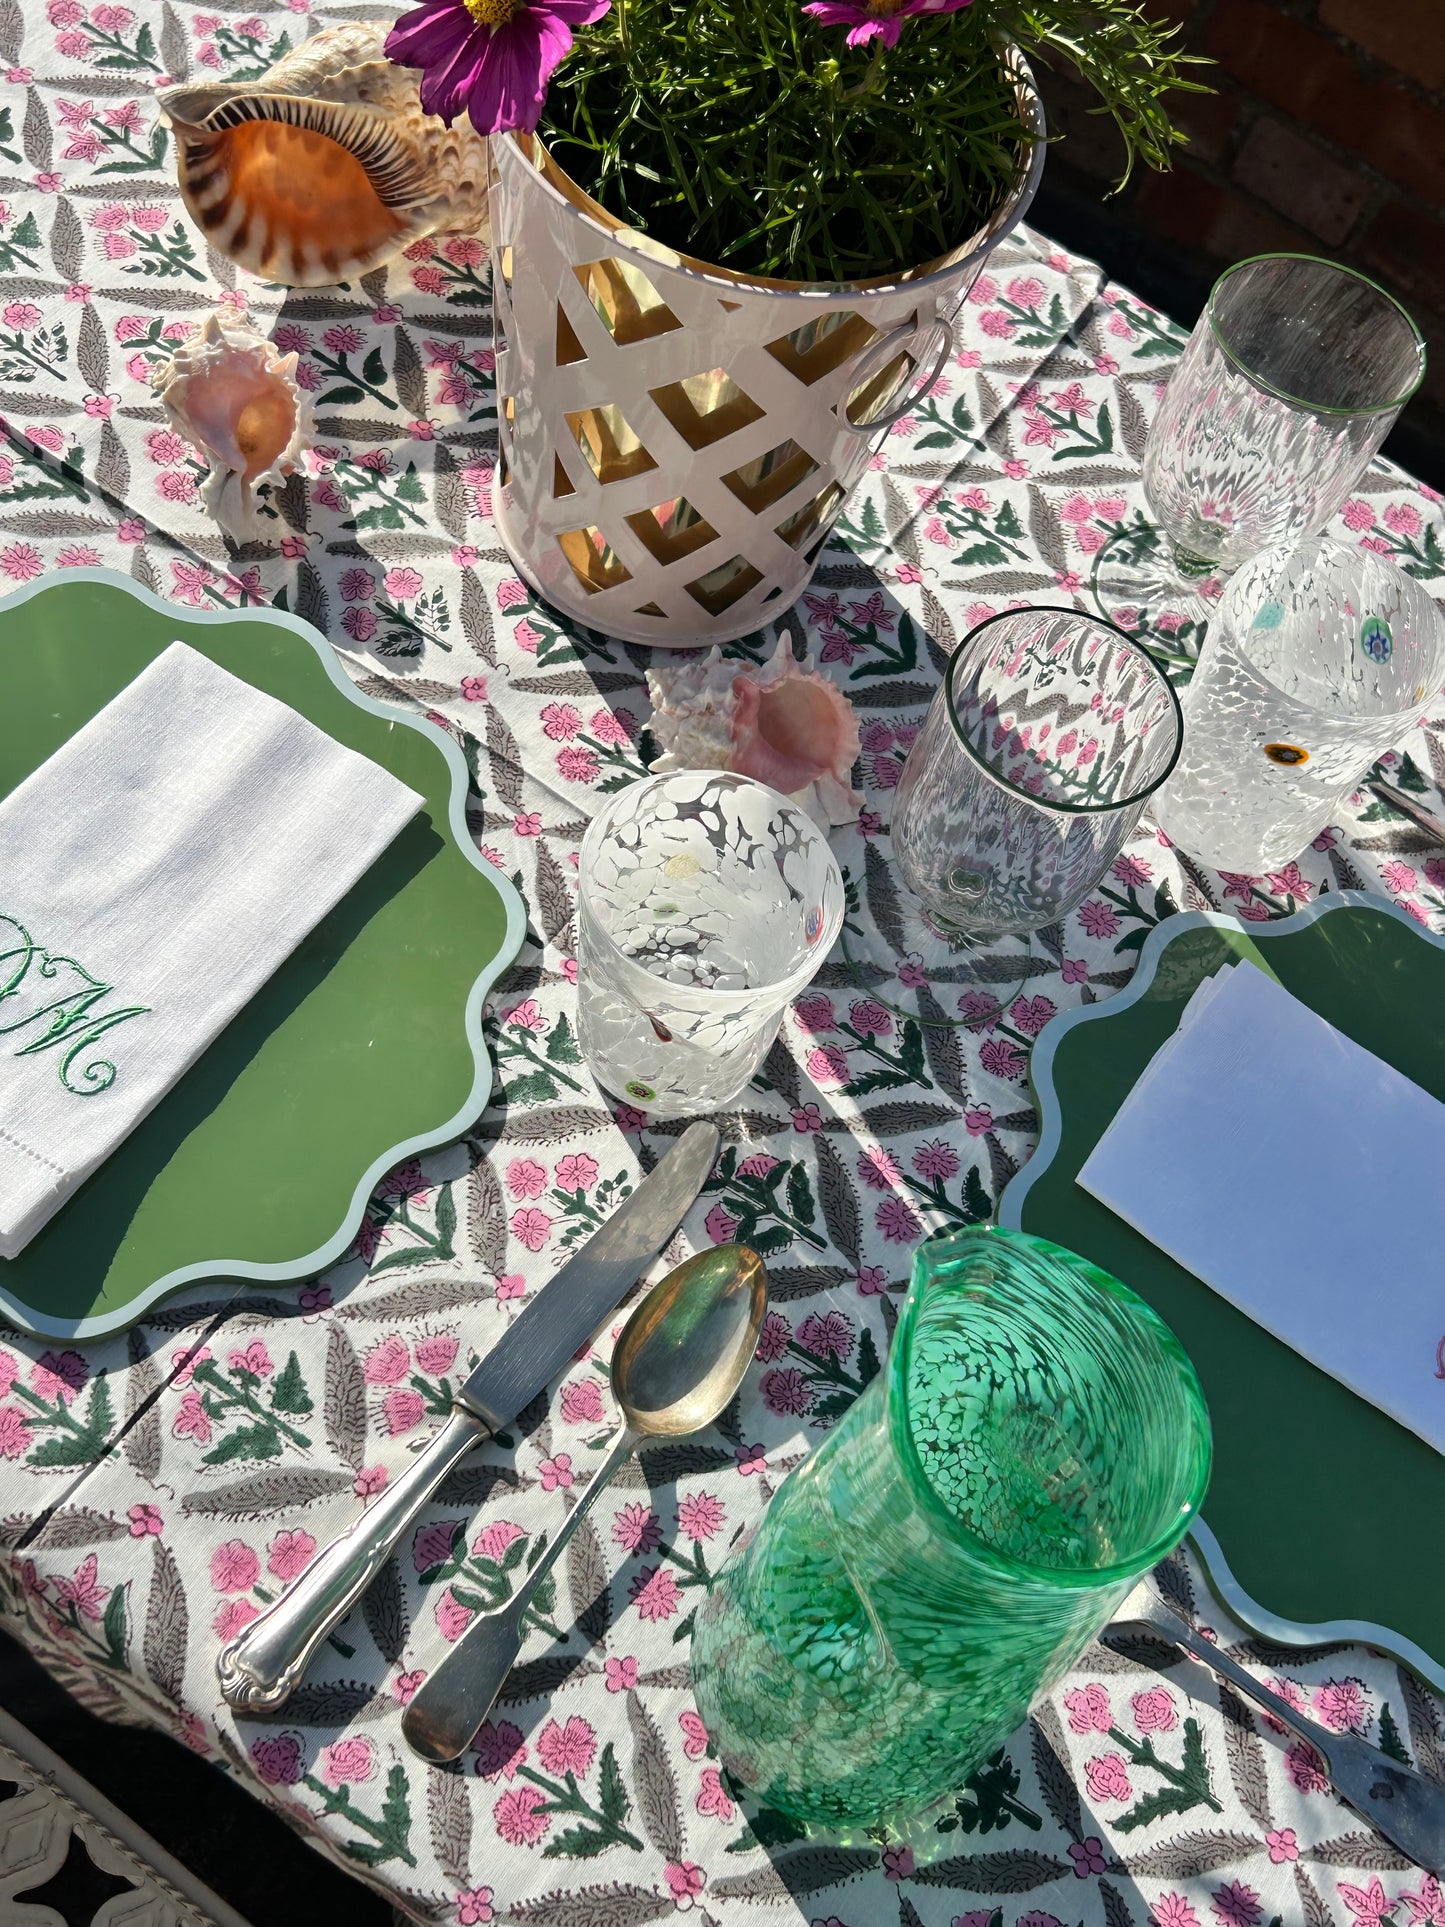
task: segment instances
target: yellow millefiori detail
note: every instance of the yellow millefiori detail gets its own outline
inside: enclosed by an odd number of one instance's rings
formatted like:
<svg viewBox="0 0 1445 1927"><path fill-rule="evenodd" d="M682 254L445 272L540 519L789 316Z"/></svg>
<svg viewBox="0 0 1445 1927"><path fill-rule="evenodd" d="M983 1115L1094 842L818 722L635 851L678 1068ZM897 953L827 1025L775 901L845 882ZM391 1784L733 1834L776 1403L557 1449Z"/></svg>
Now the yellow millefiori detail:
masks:
<svg viewBox="0 0 1445 1927"><path fill-rule="evenodd" d="M478 25L494 29L506 25L519 12L524 10L525 0L462 0L467 11Z"/></svg>

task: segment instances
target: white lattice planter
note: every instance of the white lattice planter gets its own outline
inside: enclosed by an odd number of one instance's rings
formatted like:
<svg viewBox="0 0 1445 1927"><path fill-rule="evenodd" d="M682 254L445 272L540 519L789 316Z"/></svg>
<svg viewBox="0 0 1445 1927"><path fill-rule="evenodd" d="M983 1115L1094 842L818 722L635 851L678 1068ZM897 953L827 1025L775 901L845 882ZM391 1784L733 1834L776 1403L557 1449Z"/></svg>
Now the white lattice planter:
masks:
<svg viewBox="0 0 1445 1927"><path fill-rule="evenodd" d="M984 230L941 259L895 282L847 285L756 281L681 256L620 225L559 169L538 142L514 135L494 140L491 194L501 470L495 502L499 533L518 571L552 604L582 624L628 641L674 647L701 646L747 634L785 610L807 585L830 528L883 436L945 365L953 344L952 321L992 248L1023 218L1042 172L1044 119L1026 62L1013 52L1022 124L1034 137L1024 176Z"/></svg>

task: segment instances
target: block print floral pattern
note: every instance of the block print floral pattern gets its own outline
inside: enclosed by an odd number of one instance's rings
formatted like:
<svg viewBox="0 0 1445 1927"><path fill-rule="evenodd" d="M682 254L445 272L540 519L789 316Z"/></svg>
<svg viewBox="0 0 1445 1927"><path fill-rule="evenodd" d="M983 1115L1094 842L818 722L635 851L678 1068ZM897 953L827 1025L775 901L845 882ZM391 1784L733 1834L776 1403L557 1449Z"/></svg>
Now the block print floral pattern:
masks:
<svg viewBox="0 0 1445 1927"><path fill-rule="evenodd" d="M399 1711L477 1613L505 1597L581 1494L616 1422L607 1373L611 1332L447 1481L362 1605L336 1630L280 1722L235 1720L216 1693L214 1654L408 1465L468 1369L669 1143L591 1084L575 1037L576 853L591 812L651 758L642 653L568 626L517 578L492 524L496 450L488 255L476 236L434 236L354 286L309 292L263 285L211 253L183 215L151 89L160 76L250 80L330 16L296 0L244 15L163 4L32 0L0 11L0 588L103 563L186 609L281 607L316 624L369 693L416 707L463 748L471 835L526 896L532 937L485 1013L499 1091L465 1141L397 1167L372 1197L351 1253L326 1276L256 1298L196 1286L130 1333L81 1349L0 1332L0 1583L12 1626L89 1705L169 1731L286 1812L314 1843L420 1921L622 1927L688 1914L729 1927L784 1921L846 1927L1257 1927L1445 1924L1439 1884L1399 1866L1329 1794L1318 1758L1223 1693L1195 1702L1129 1650L1095 1649L921 1831L849 1842L802 1837L783 1815L735 1798L690 1696L686 1657L694 1607L779 1482L882 1367L913 1250L924 1236L985 1219L1036 1141L1027 1054L1051 1016L1121 988L1151 927L1180 908L1210 908L1262 923L1344 888L1370 888L1445 931L1445 861L1410 822L1362 791L1296 862L1260 878L1206 872L1146 824L1075 916L1042 937L1006 1011L929 978L905 947L887 840L893 792L946 655L970 626L1015 601L1085 600L1094 555L1140 526L1140 452L1179 331L1096 270L1024 229L991 260L962 314L954 361L889 434L787 627L861 711L863 814L835 838L869 990L834 960L791 1011L675 1250L743 1236L767 1252L774 1302L740 1399L709 1432L647 1450L617 1480L538 1596L521 1662L457 1771L429 1772L400 1743ZM218 301L251 315L297 363L318 415L318 446L264 509L266 540L232 551L200 510L201 463L156 413L149 375ZM1445 1777L1439 1701L1406 1671L1358 1646L1287 1652L1252 1645L1181 1559L1162 1575L1177 1604L1314 1717ZM1445 584L1440 500L1378 463L1343 508L1335 532ZM1445 705L1435 702L1380 770L1436 809L1445 768ZM728 646L733 660L764 660L775 630Z"/></svg>

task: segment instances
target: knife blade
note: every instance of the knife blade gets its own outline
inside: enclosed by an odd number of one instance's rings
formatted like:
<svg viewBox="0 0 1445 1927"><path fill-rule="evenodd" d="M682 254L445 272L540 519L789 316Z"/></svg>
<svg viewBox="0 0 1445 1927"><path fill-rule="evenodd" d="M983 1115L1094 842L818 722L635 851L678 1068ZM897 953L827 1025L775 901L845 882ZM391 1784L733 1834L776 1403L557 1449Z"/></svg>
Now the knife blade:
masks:
<svg viewBox="0 0 1445 1927"><path fill-rule="evenodd" d="M443 1426L413 1462L350 1527L320 1553L293 1585L223 1648L216 1663L223 1696L232 1707L244 1712L275 1711L289 1700L318 1645L366 1590L406 1529L453 1465L478 1443L514 1418L568 1362L661 1251L701 1190L720 1143L716 1127L700 1122L690 1126L611 1217L553 1276L465 1381Z"/></svg>

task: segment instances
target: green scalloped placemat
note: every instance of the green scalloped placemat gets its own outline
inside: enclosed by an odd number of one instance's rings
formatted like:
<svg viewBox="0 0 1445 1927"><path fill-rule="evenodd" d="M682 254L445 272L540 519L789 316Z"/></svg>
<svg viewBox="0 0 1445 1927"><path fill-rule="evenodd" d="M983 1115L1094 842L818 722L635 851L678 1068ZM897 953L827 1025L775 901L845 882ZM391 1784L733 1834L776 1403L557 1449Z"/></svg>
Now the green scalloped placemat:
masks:
<svg viewBox="0 0 1445 1927"><path fill-rule="evenodd" d="M1197 1366L1214 1422L1215 1466L1198 1541L1214 1583L1244 1622L1278 1639L1364 1638L1398 1654L1445 1687L1445 1456L1289 1348L1182 1268L1076 1184L1076 1173L1203 977L1234 956L1262 962L1295 997L1438 1098L1445 1099L1445 947L1390 904L1342 892L1287 920L1249 928L1198 912L1172 917L1149 934L1135 978L1116 998L1053 1019L1034 1046L1031 1073L1044 1125L1039 1149L1000 1201L999 1221L1059 1242L1109 1269L1153 1305L1176 1332ZM1360 1141L1357 1188L1341 1209L1369 1211L1371 1169L1392 1147ZM1161 1181L1190 1155L1189 1118L1180 1117L1178 1141L1158 1147ZM1283 1205L1277 1233L1280 1263L1290 1263L1289 1213ZM1445 1336L1445 1267L1442 1262L1442 1332Z"/></svg>
<svg viewBox="0 0 1445 1927"><path fill-rule="evenodd" d="M430 723L356 692L323 640L297 619L271 611L194 612L161 601L109 570L79 570L0 601L0 797L8 793L178 637L243 680L286 702L338 741L381 764L424 797L424 808L146 1119L15 1260L0 1261L0 1303L9 1319L43 1334L93 1339L129 1325L164 1292L206 1277L283 1281L317 1272L347 1249L375 1181L401 1157L459 1134L484 1108L493 1074L480 1027L483 994L520 945L526 917L515 889L477 854L465 827L466 766L456 745Z"/></svg>

